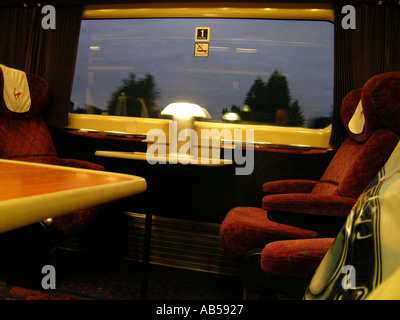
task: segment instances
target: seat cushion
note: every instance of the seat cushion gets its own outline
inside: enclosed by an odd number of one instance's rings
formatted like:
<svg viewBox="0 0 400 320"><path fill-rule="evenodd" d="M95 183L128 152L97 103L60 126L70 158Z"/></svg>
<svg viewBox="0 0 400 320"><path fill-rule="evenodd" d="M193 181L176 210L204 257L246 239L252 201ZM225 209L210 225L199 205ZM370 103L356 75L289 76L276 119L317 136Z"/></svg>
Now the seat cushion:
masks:
<svg viewBox="0 0 400 320"><path fill-rule="evenodd" d="M241 260L250 250L258 248L261 249L267 244L273 241L291 239L314 238L320 237L317 232L274 222L269 220L266 211L261 208L251 207L236 207L228 212L220 228L220 234L221 244L228 258L234 260Z"/></svg>
<svg viewBox="0 0 400 320"><path fill-rule="evenodd" d="M32 119L22 120L12 119L12 120L0 117L0 158L4 158L18 160L24 160L38 162L30 159L43 157L48 158L58 158L57 153L47 126L43 118L38 116ZM59 164L52 161L51 164ZM40 161L45 163L45 161Z"/></svg>
<svg viewBox="0 0 400 320"><path fill-rule="evenodd" d="M311 279L315 271L334 241L334 238L318 238L316 239L308 239L292 240L278 241L267 244L262 251L261 256L261 267L263 271L271 275L293 276Z"/></svg>

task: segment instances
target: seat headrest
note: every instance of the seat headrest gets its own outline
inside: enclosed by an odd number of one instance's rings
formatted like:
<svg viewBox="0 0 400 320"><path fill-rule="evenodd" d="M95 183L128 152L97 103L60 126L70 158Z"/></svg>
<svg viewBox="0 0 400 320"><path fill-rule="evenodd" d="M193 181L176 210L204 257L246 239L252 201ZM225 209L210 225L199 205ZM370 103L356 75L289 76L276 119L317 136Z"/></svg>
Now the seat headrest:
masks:
<svg viewBox="0 0 400 320"><path fill-rule="evenodd" d="M29 74L19 70L0 65L0 116L12 119L29 119L43 112L49 101L49 90L47 82L42 78L38 76Z"/></svg>
<svg viewBox="0 0 400 320"><path fill-rule="evenodd" d="M358 134L351 132L353 131L349 129L349 124L350 122L353 118L358 106L359 106L360 102L362 89L360 88L352 91L347 94L344 98L342 102L341 111L341 115L342 121L346 129L351 137L355 139L357 138Z"/></svg>
<svg viewBox="0 0 400 320"><path fill-rule="evenodd" d="M364 142L375 131L381 129L387 129L395 133L400 136L400 72L389 72L374 76L367 81L361 89L357 89L349 93L344 99L342 103L341 113L343 122L350 136L358 142Z"/></svg>
<svg viewBox="0 0 400 320"><path fill-rule="evenodd" d="M389 72L374 76L366 82L363 88L361 99L364 111L366 122L366 131L370 131L383 128L390 130L400 136L400 72Z"/></svg>

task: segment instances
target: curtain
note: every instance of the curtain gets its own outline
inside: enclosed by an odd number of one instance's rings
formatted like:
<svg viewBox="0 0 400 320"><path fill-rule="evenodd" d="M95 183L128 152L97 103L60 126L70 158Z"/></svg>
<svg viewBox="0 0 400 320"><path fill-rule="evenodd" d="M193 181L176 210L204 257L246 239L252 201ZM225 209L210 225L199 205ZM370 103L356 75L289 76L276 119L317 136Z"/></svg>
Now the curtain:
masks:
<svg viewBox="0 0 400 320"><path fill-rule="evenodd" d="M346 94L354 89L362 87L365 82L372 76L385 72L400 70L400 5L394 4L379 5L371 4L363 4L353 5L356 11L356 29L343 29L341 22L345 14L341 14L342 5L335 5L335 69L334 92L334 106L332 124L332 134L330 144L336 147L340 146L347 134L341 120L340 113L341 102Z"/></svg>
<svg viewBox="0 0 400 320"><path fill-rule="evenodd" d="M34 7L0 7L0 39L1 43L0 54L0 63L34 74L41 76L47 80L51 89L51 102L46 114L46 118L49 125L58 126L68 125L68 113L70 105L70 101L79 33L83 7L79 6L55 6L56 18L56 29L44 29L41 22L47 13L42 13L42 7L32 6Z"/></svg>
<svg viewBox="0 0 400 320"><path fill-rule="evenodd" d="M28 14L28 10L24 7L12 8L4 7L0 9L0 63L12 67L22 70L25 70L25 58L27 49L27 45L29 41L30 33L27 29L32 25L32 15ZM26 26L24 31L20 26Z"/></svg>

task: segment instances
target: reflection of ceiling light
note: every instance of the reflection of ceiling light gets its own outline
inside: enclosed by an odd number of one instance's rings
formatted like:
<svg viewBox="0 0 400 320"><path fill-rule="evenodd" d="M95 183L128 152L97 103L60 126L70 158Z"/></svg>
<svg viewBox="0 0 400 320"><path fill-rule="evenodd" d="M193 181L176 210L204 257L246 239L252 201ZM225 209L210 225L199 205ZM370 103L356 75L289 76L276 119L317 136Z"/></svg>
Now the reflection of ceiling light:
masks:
<svg viewBox="0 0 400 320"><path fill-rule="evenodd" d="M242 112L250 112L251 110L251 109L248 105L244 105L242 110L244 111Z"/></svg>
<svg viewBox="0 0 400 320"><path fill-rule="evenodd" d="M229 122L233 122L240 121L241 119L238 113L232 112L228 112L223 115L222 120Z"/></svg>
<svg viewBox="0 0 400 320"><path fill-rule="evenodd" d="M161 114L164 115L170 115L183 118L192 117L206 117L206 115L203 110L200 106L195 104L183 102L179 102L177 103L172 103L170 104L162 110Z"/></svg>
<svg viewBox="0 0 400 320"><path fill-rule="evenodd" d="M90 46L89 49L95 51L101 50L99 46Z"/></svg>
<svg viewBox="0 0 400 320"><path fill-rule="evenodd" d="M208 110L203 107L202 108L202 109L205 115L204 119L209 119L207 120L212 119L211 115L209 114Z"/></svg>
<svg viewBox="0 0 400 320"><path fill-rule="evenodd" d="M210 47L210 51L228 51L228 47Z"/></svg>
<svg viewBox="0 0 400 320"><path fill-rule="evenodd" d="M170 141L176 141L176 145L171 144L169 152L171 154L176 154L181 153L181 147L186 144L186 141L178 140L178 139L182 134L186 137L190 137L189 141L190 145L189 150L185 150L186 155L189 155L188 151L194 150L195 146L194 138L193 136L195 132L194 129L194 125L195 117L199 117L206 118L208 114L204 113L205 109L196 104L181 102L177 103L172 103L166 106L161 112L162 115L172 115L173 117L172 125L170 128L169 137Z"/></svg>
<svg viewBox="0 0 400 320"><path fill-rule="evenodd" d="M241 48L236 48L236 52L243 53L257 53L257 49L253 49Z"/></svg>

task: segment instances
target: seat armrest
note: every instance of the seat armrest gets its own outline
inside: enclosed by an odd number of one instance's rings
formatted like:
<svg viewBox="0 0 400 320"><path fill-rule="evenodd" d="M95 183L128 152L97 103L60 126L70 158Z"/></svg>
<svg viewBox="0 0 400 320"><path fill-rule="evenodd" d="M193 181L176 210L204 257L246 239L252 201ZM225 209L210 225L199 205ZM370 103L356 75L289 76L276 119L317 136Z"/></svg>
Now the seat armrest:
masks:
<svg viewBox="0 0 400 320"><path fill-rule="evenodd" d="M263 209L270 211L274 211L298 213L313 215L321 215L347 217L347 216L356 202L356 199L337 196L329 196L301 193L295 194L287 194L271 195L263 197Z"/></svg>
<svg viewBox="0 0 400 320"><path fill-rule="evenodd" d="M336 237L338 232L345 222L348 215L356 202L356 199L334 196L326 196L310 194L285 194L281 195L274 195L263 197L263 208L267 210L268 219L275 222L318 232L321 237Z"/></svg>
<svg viewBox="0 0 400 320"><path fill-rule="evenodd" d="M280 194L303 193L311 193L313 188L319 181L303 180L281 180L277 181L268 182L264 183L263 188L264 193L276 194Z"/></svg>

